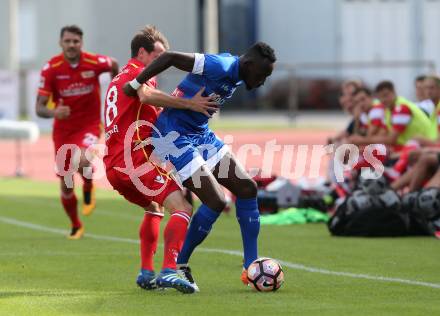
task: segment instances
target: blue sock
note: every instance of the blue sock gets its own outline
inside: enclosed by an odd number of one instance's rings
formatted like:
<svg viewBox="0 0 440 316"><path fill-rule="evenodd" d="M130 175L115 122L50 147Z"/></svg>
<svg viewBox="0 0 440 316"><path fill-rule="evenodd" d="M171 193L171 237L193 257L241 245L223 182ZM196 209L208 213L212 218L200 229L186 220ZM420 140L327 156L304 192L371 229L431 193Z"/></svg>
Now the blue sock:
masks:
<svg viewBox="0 0 440 316"><path fill-rule="evenodd" d="M192 218L182 249L177 259L177 264L187 264L192 253L197 246L206 238L210 231L214 222L215 222L221 213L214 211L207 206L202 203L198 210Z"/></svg>
<svg viewBox="0 0 440 316"><path fill-rule="evenodd" d="M236 215L240 226L242 237L244 253L244 268L248 269L248 267L254 260L258 258L258 238L260 227L260 217L256 198L246 199L241 199L237 198L235 205L236 205Z"/></svg>

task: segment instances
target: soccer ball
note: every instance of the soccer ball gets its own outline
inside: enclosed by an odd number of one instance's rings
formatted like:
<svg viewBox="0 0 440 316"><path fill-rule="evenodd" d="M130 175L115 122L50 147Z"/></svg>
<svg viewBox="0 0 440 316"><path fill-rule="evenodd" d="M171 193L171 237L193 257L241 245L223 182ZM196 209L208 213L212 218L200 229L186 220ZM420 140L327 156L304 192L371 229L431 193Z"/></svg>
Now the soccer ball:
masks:
<svg viewBox="0 0 440 316"><path fill-rule="evenodd" d="M280 264L276 260L269 258L258 258L253 262L249 265L247 276L249 283L253 289L263 292L274 291L278 290L284 282L284 273Z"/></svg>

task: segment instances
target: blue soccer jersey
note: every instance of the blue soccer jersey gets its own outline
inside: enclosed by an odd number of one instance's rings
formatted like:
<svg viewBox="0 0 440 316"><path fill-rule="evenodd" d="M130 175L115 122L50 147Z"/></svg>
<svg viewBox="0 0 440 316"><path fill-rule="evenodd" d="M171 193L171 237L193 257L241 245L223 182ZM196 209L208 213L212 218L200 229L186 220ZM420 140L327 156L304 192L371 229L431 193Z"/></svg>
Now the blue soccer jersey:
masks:
<svg viewBox="0 0 440 316"><path fill-rule="evenodd" d="M188 74L177 87L174 95L185 98L191 98L203 87L205 87L204 96L215 94L219 96L217 100L218 104L222 105L226 99L230 98L236 89L242 82L239 77L239 57L224 53L219 55L203 54L195 54L195 62L192 73ZM167 108L161 113L157 123L168 132L171 131L176 131L182 134L204 133L208 129L208 117L201 113L197 112L179 109Z"/></svg>
<svg viewBox="0 0 440 316"><path fill-rule="evenodd" d="M188 178L203 165L207 165L212 170L228 151L228 147L208 128L208 116L194 111L170 108L165 108L156 121L157 130L153 132L155 154L163 160L171 162L177 171L182 181ZM217 101L220 106L226 99L230 98L235 90L242 82L239 77L239 57L228 54L213 55L205 54L195 54L195 61L192 73L188 74L178 86L173 95L185 98L191 98L203 87L205 87L204 95L218 95Z"/></svg>

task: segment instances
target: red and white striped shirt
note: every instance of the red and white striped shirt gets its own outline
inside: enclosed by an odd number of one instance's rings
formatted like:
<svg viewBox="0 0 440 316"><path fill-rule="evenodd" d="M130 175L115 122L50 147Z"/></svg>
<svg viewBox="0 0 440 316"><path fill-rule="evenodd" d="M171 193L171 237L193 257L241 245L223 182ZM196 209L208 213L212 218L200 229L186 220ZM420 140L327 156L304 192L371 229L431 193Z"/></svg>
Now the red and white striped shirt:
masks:
<svg viewBox="0 0 440 316"><path fill-rule="evenodd" d="M396 131L400 134L403 133L411 121L412 117L412 113L409 107L403 104L399 104L394 107L392 111L391 118L392 129Z"/></svg>
<svg viewBox="0 0 440 316"><path fill-rule="evenodd" d="M385 119L385 107L381 104L379 104L374 106L369 110L368 117L371 125L377 126L382 128L386 128Z"/></svg>

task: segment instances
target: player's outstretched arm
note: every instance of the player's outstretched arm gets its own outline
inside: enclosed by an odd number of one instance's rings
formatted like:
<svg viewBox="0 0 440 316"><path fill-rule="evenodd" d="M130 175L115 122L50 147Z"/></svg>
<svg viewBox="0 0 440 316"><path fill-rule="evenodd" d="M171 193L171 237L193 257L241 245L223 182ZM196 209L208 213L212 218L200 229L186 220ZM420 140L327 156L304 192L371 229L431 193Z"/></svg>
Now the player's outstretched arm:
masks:
<svg viewBox="0 0 440 316"><path fill-rule="evenodd" d="M214 100L216 96L210 96L206 97L202 96L202 94L205 88L201 88L195 96L190 99L180 98L171 96L157 89L152 88L144 84L137 92L139 98L141 103L148 104L158 107L164 107L183 109L190 110L202 113L208 117L212 117L212 116L218 109L218 105Z"/></svg>
<svg viewBox="0 0 440 316"><path fill-rule="evenodd" d="M146 82L153 77L173 66L183 71L190 72L193 70L195 59L195 55L192 53L186 53L176 52L168 51L170 52L165 52L158 57L147 67L133 80L130 82L125 84L123 88L125 94L129 96L136 96L136 91L140 88L142 84Z"/></svg>

